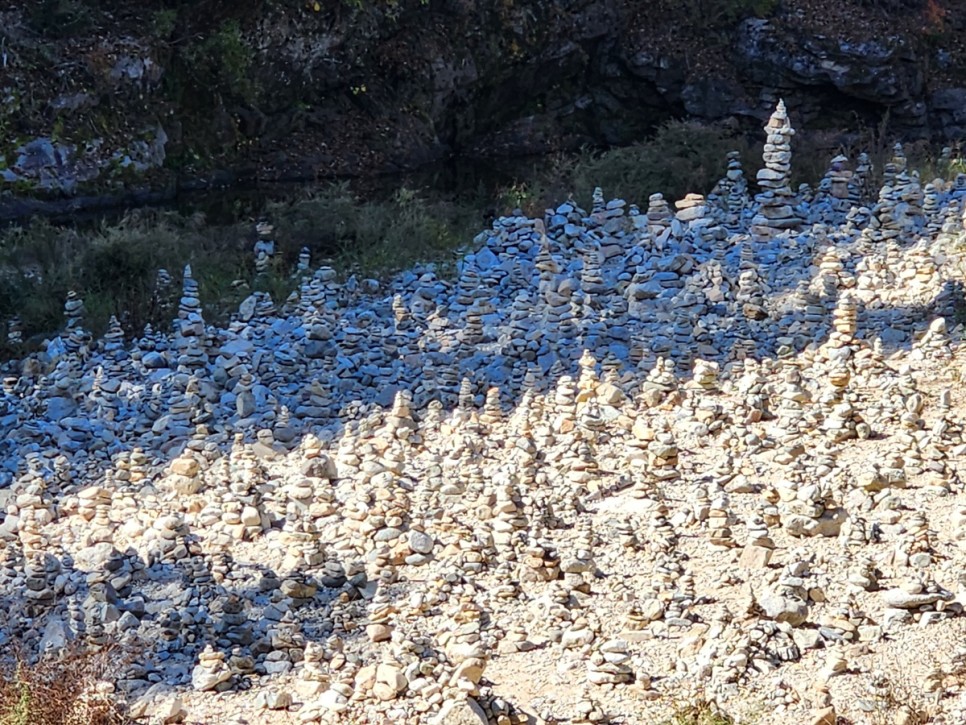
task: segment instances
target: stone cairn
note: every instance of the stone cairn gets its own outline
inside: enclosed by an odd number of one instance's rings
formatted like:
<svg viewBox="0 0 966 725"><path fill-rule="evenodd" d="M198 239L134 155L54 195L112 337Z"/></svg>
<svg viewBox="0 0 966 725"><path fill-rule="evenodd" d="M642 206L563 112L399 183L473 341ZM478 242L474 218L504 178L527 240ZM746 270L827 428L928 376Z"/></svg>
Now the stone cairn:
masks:
<svg viewBox="0 0 966 725"><path fill-rule="evenodd" d="M227 323L203 314L197 281L186 267L179 299L170 274L159 271L153 306L175 318L130 336L121 310L98 339L89 333L79 290L65 301L63 330L38 346L18 321L8 320L9 359L0 366L0 644L22 646L30 660L76 645L123 653L131 664L96 688L128 701L138 722L351 722L517 724L539 717L545 722L665 722L678 696L702 696L730 712L759 691L767 723L868 721L861 691L883 687L866 663L881 645L914 637L941 661L923 679L944 723L965 719L952 670L966 584L959 566L966 548L966 509L959 500L964 454L961 325L965 177L922 180L899 150L884 170L886 184L872 190L869 157L835 157L819 183L790 191L791 125L781 102L768 124L759 196L751 202L737 153L712 194L688 194L671 206L660 192L630 203L595 190L587 210L571 199L533 220L517 209L479 234L453 280L424 264L376 282L318 266L304 249L290 274L282 273L271 227L256 227L255 275L293 283L290 297L273 301L260 279L239 280L242 301ZM889 645L906 667L911 655Z"/></svg>
<svg viewBox="0 0 966 725"><path fill-rule="evenodd" d="M759 207L751 226L751 232L765 238L769 238L784 231L797 229L802 223L795 210L796 202L794 194L790 187L791 149L791 140L795 132L790 123L784 102L780 100L764 129L766 138L763 154L764 168L757 173L757 181L762 190L755 200Z"/></svg>

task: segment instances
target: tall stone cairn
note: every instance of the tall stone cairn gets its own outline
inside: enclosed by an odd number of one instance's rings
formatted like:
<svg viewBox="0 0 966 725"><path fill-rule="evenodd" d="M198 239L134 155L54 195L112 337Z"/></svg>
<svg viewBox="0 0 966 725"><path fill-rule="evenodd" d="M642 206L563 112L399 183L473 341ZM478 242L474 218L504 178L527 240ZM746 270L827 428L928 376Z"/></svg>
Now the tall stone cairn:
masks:
<svg viewBox="0 0 966 725"><path fill-rule="evenodd" d="M753 234L766 238L770 238L786 230L797 229L803 222L794 209L796 200L790 184L791 139L795 132L790 124L784 102L780 101L764 129L767 136L763 154L764 167L757 172L757 181L762 190L755 198L760 208L752 223L751 230Z"/></svg>

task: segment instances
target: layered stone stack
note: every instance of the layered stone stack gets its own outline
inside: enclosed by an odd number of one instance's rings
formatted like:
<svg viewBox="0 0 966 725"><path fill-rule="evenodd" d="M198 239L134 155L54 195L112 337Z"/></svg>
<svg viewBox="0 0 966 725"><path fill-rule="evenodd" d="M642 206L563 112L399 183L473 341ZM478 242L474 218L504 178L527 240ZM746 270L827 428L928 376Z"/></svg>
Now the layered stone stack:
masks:
<svg viewBox="0 0 966 725"><path fill-rule="evenodd" d="M766 138L763 155L764 167L757 173L757 180L762 192L756 196L755 200L758 205L758 211L752 222L751 229L752 233L767 239L789 230L797 229L802 223L795 210L797 201L790 187L791 151L791 140L795 132L790 123L784 102L780 100L764 129Z"/></svg>

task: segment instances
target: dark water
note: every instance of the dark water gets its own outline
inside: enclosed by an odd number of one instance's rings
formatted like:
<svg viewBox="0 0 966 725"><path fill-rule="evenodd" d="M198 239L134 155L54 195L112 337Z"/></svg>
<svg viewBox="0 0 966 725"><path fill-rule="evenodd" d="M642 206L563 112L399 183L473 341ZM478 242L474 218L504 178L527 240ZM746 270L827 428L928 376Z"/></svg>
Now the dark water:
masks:
<svg viewBox="0 0 966 725"><path fill-rule="evenodd" d="M403 188L419 191L423 197L478 205L484 214L505 189L531 181L541 174L547 162L544 157L523 157L496 161L457 159L441 162L407 173L305 182L273 182L230 186L185 192L159 205L186 215L202 212L209 224L228 224L244 219L257 218L270 202L283 202L301 197L332 184L344 184L362 201L386 201ZM494 214L505 210L491 209Z"/></svg>
<svg viewBox="0 0 966 725"><path fill-rule="evenodd" d="M34 217L44 217L60 225L85 226L118 220L131 210L151 208L171 210L186 215L203 213L208 223L214 225L227 224L257 218L269 203L294 200L334 184L345 184L354 195L363 201L388 200L401 189L417 190L427 200L446 200L479 206L481 213L501 213L506 210L492 208L501 191L537 178L548 163L548 158L536 157L490 160L460 158L445 160L408 173L305 181L222 183L192 183L177 191L130 191L111 196L82 196L58 199L43 199L0 195L0 225L21 224Z"/></svg>

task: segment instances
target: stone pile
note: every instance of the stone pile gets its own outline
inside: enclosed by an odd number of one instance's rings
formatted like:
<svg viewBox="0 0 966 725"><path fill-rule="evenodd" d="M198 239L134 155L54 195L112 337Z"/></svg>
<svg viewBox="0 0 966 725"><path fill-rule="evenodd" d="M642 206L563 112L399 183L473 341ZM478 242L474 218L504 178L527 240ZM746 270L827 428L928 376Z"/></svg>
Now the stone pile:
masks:
<svg viewBox="0 0 966 725"><path fill-rule="evenodd" d="M963 181L937 179L924 186L898 153L882 190L872 190L869 159L836 157L814 191L790 191L792 125L781 103L768 123L760 194L752 201L736 153L714 192L669 203L657 192L638 206L594 191L589 212L571 199L533 220L520 213L495 220L459 263L455 282L423 264L382 282L341 277L303 251L292 275L298 293L278 306L266 292L252 291L228 324L207 324L190 266L170 332L151 329L129 341L115 318L101 340L84 331L81 292L68 295L63 332L35 351L9 320L10 349L23 357L0 369L0 642L21 641L31 653L60 650L73 637L96 649L117 644L133 664L104 686L133 703L140 720L259 722L517 723L522 722L664 722L681 696L701 696L771 723L869 720L855 692L874 684L869 662L899 656L914 676L925 652L951 663L961 624L966 521L962 500L964 364L956 300L961 297ZM278 268L273 231L265 221L256 229L256 275ZM962 721L951 696L937 701L947 722ZM931 674L921 685L941 694L946 686ZM158 273L158 301L174 281Z"/></svg>
<svg viewBox="0 0 966 725"><path fill-rule="evenodd" d="M763 155L764 167L757 173L757 181L762 190L756 199L760 209L752 221L751 230L754 234L769 238L787 230L796 229L802 224L795 209L797 202L790 187L791 151L791 140L795 132L790 123L784 102L780 100L777 107L764 128L766 137Z"/></svg>

